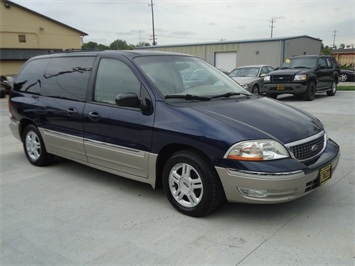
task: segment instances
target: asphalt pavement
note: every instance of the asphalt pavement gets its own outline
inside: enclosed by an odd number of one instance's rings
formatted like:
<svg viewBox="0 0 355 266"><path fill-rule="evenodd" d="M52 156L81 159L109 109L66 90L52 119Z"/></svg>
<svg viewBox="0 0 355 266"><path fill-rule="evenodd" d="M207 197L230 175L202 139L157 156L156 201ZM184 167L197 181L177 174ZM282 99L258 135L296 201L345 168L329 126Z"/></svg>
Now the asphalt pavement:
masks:
<svg viewBox="0 0 355 266"><path fill-rule="evenodd" d="M355 92L338 91L334 97L329 97L324 94L317 95L314 101L308 102L289 96L281 96L279 100L303 109L318 117L326 126L328 133L341 147L341 155L338 167L331 180L307 196L289 203L272 205L224 204L219 210L204 218L194 218L183 215L174 210L165 197L162 189L154 190L148 185L122 178L63 159L58 159L53 165L46 167L36 167L27 162L20 142L11 135L8 126L7 98L0 100L0 175L1 179L0 194L0 265L225 265L355 265L355 214L354 209L355 151Z"/></svg>

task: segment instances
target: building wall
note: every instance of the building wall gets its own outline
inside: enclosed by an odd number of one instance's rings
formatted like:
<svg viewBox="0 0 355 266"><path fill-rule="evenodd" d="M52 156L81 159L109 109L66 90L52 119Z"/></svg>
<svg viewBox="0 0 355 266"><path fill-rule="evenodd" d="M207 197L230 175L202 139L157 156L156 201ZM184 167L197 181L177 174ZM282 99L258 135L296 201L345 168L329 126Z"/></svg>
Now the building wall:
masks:
<svg viewBox="0 0 355 266"><path fill-rule="evenodd" d="M288 57L300 55L319 55L321 51L321 41L304 37L299 38L291 39L285 41L285 59Z"/></svg>
<svg viewBox="0 0 355 266"><path fill-rule="evenodd" d="M0 61L0 75L17 74L20 69L25 62L26 61Z"/></svg>
<svg viewBox="0 0 355 266"><path fill-rule="evenodd" d="M270 65L274 67L279 67L282 59L282 41L269 41L267 42L256 42L244 43L240 44L240 48L238 56L237 65L238 66L262 64Z"/></svg>
<svg viewBox="0 0 355 266"><path fill-rule="evenodd" d="M6 8L2 0L0 3L0 14L2 23L0 23L0 32L1 36L0 41L0 48L19 48L59 49L66 49L70 48L81 49L81 37L79 32L55 22L21 8L10 4L10 8ZM19 42L19 35L25 35L26 42Z"/></svg>
<svg viewBox="0 0 355 266"><path fill-rule="evenodd" d="M263 64L270 65L274 67L279 67L284 60L292 55L315 54L320 54L321 48L321 40L309 37L299 36L301 37L296 37L276 39L257 40L248 42L246 41L239 42L211 43L191 45L161 46L154 46L138 48L136 49L144 49L161 51L176 52L190 54L201 58L213 65L216 66L215 58L217 53L222 52L237 52L236 68L238 66L257 64Z"/></svg>

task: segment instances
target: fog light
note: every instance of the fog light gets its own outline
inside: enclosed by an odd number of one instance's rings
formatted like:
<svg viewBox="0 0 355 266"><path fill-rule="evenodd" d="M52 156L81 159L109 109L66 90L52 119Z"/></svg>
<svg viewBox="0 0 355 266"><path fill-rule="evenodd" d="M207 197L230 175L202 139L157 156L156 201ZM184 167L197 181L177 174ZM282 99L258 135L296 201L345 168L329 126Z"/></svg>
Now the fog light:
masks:
<svg viewBox="0 0 355 266"><path fill-rule="evenodd" d="M267 190L257 189L242 188L238 188L238 190L242 195L255 198L264 198L268 197L268 193Z"/></svg>

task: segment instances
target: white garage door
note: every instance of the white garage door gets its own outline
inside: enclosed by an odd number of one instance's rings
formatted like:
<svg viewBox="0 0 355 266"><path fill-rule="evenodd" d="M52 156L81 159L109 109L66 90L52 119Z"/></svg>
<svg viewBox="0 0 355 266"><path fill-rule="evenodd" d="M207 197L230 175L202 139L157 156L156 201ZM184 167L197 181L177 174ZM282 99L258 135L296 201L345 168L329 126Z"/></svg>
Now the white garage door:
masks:
<svg viewBox="0 0 355 266"><path fill-rule="evenodd" d="M236 67L237 63L237 53L235 52L216 52L215 55L215 66L220 69L223 69L229 71L233 70Z"/></svg>

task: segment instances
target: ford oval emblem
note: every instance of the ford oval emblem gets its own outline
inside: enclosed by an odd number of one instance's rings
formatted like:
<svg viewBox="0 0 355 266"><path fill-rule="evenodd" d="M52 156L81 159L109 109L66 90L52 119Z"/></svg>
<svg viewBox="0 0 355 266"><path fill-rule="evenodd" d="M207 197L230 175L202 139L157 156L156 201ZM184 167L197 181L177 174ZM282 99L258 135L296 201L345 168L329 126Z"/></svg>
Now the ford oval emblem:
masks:
<svg viewBox="0 0 355 266"><path fill-rule="evenodd" d="M316 151L318 148L318 144L316 144L312 146L311 149L312 152Z"/></svg>

